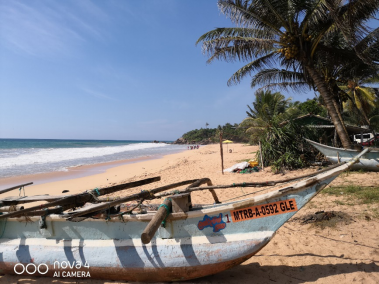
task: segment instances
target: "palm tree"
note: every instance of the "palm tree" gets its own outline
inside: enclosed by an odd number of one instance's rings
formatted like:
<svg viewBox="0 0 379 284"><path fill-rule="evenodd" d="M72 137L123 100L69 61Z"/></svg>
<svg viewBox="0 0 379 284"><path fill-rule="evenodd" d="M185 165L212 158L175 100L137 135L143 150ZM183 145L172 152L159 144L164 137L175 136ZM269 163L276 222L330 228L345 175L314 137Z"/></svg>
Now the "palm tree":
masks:
<svg viewBox="0 0 379 284"><path fill-rule="evenodd" d="M333 102L339 115L354 123L363 124L370 124L367 116L367 112L373 104L373 92L378 90L374 88L366 88L362 91L371 93L372 95L360 96L361 104L365 105L365 113L362 113L363 110L357 107L357 99L346 92L350 89L344 85L355 84L357 89L359 86L352 82L379 83L379 77L378 72L379 68L377 64L368 65L359 58L356 53L351 51L341 56L334 56L332 57L328 54L324 54L327 58L320 56L315 64L317 69L323 77L328 87L333 94ZM260 71L253 76L251 83L252 87L264 83L268 84L258 90L271 89L287 90L289 89L300 92L305 88L314 87L308 85L302 73L291 70L273 68ZM358 42L353 49L359 49L366 54L371 54L371 57L379 61L379 27ZM341 49L346 45L346 40L342 37L335 37L324 40L324 45L330 47L337 47ZM367 47L362 51L362 46ZM372 42L367 46L366 42ZM348 108L348 113L346 110L346 105ZM342 115L343 109L345 111Z"/></svg>
<svg viewBox="0 0 379 284"><path fill-rule="evenodd" d="M257 93L256 94L255 101L252 103L253 107L252 109L248 104L247 106L250 111L246 111L248 117L241 122L240 127L245 128L247 133L251 133L255 137L259 136L262 132L271 127L286 119L286 112L291 101L291 98L286 99L280 92L272 93L269 91L262 91Z"/></svg>
<svg viewBox="0 0 379 284"><path fill-rule="evenodd" d="M365 81L357 79L353 80L348 80L346 85L338 86L351 98L345 102L343 106L344 111L351 114L355 114L355 117L357 117L360 124L365 124L370 125L370 121L368 116L371 111L376 107L376 93L374 88L363 85Z"/></svg>
<svg viewBox="0 0 379 284"><path fill-rule="evenodd" d="M364 86L365 83L379 83L379 77L377 69L372 66L368 66L359 61L350 59L346 65L341 68L341 66L326 66L321 63L316 66L322 75L328 87L334 95L333 99L337 112L346 119L353 123L370 125L369 113L376 107L376 99L379 89L374 87ZM252 77L252 87L264 81L270 83L257 91L271 89L287 90L290 89L300 92L309 87L301 73L287 70L280 70L275 68L271 68L259 72ZM295 108L294 114L302 112ZM312 100L313 103L317 103Z"/></svg>
<svg viewBox="0 0 379 284"><path fill-rule="evenodd" d="M264 119L271 120L271 118L280 113L284 113L290 102L292 98L286 99L280 92L272 93L268 91L257 92L255 102L252 103L254 108L253 110L249 105L247 105L250 111L246 112L248 116L252 118L256 118L260 117Z"/></svg>
<svg viewBox="0 0 379 284"><path fill-rule="evenodd" d="M301 78L307 85L315 86L322 98L342 143L343 147L349 148L351 144L342 120L335 106L333 93L315 64L320 58L324 59L328 56L333 58L342 57L346 58L348 52L356 54L367 64L372 64L373 60L372 55L361 52L373 42L364 42L359 49L355 48L360 39L370 31L365 22L379 10L379 0L367 0L363 1L353 0L346 1L340 0L253 0L249 1L235 0L219 0L218 5L221 11L229 17L239 27L229 28L218 28L206 33L199 38L197 43L202 42L203 46L203 51L209 55L208 63L216 59L230 61L241 60L250 62L232 75L228 82L229 85L240 82L243 78L255 72L278 66L294 72L283 75L292 80L288 85L295 83L298 78L297 73L301 73ZM343 36L346 40L346 48L337 48L324 44L330 37Z"/></svg>

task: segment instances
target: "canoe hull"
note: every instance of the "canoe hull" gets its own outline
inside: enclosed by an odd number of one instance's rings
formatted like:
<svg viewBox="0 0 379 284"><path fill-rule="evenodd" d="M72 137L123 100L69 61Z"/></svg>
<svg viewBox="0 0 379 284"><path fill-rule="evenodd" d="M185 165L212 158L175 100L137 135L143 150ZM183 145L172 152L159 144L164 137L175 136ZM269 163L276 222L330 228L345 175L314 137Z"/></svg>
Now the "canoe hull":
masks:
<svg viewBox="0 0 379 284"><path fill-rule="evenodd" d="M346 162L350 160L357 155L360 151L348 149L338 148L325 145L306 139L304 139L324 155L331 163L336 164L339 162ZM360 169L372 171L379 171L379 151L374 150L367 153L360 158L358 163L354 164L351 169L359 170Z"/></svg>
<svg viewBox="0 0 379 284"><path fill-rule="evenodd" d="M251 257L266 245L271 238L228 242L215 244L183 245L178 244L179 250L172 245L160 242L159 246L155 245L145 246L126 245L121 241L108 246L103 243L100 247L85 241L79 246L66 246L62 249L60 245L55 245L50 242L46 245L33 244L38 240L28 240L27 244L19 246L17 251L18 259L14 261L0 262L0 269L2 273L14 274L14 268L21 275L26 276L38 268L34 275L39 276L46 272L43 276L57 277L123 280L147 282L162 281L176 281L192 279L214 274L238 265ZM15 247L15 242L11 241L3 246L3 255L9 255ZM19 263L29 264L34 262L35 266L28 266L29 273L23 270L23 266L15 266ZM172 253L170 261L159 255L168 255L162 251L169 249ZM181 264L184 256L188 264L192 262L192 265ZM171 262L171 266L167 266L164 262ZM176 265L172 263L173 259L177 261ZM67 266L68 261L72 267ZM52 257L56 259L54 264ZM39 268L37 266L43 263Z"/></svg>
<svg viewBox="0 0 379 284"><path fill-rule="evenodd" d="M20 218L0 219L0 273L21 273L28 275L22 268L29 265L29 274L37 267L41 266L42 273L37 272L31 275L41 276L65 277L69 271L70 278L82 278L83 272L89 272L91 279L125 280L132 281L169 281L186 280L214 274L237 265L254 255L268 243L281 226L345 169L349 166L347 164L332 170L332 173L324 173L291 186L239 201L205 207L205 208L184 213L173 213L167 220L165 229L161 226L149 245L141 244L140 236L153 214L126 216L124 221L114 218L109 221L89 219L77 223L67 221L56 215L46 217L46 228L41 230L38 217L32 217L27 220ZM76 264L74 268L67 268L68 264ZM73 277L71 272L77 272ZM76 266L80 262L80 268Z"/></svg>

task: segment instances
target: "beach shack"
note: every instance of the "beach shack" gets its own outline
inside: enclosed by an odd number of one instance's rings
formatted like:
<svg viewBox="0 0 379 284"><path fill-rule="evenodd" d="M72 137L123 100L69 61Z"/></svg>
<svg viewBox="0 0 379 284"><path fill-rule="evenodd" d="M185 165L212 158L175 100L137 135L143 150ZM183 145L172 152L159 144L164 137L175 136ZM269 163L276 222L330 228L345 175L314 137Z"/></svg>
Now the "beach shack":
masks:
<svg viewBox="0 0 379 284"><path fill-rule="evenodd" d="M337 133L334 125L330 119L318 115L310 114L300 116L294 119L293 118L293 122L299 125L315 128L321 129L325 131L320 131L319 142L323 144L334 146L338 146ZM367 127L358 126L350 125L345 123L345 126L348 133L352 142L354 142L354 135L366 133L372 131ZM284 121L279 125L282 126L287 125L288 121Z"/></svg>

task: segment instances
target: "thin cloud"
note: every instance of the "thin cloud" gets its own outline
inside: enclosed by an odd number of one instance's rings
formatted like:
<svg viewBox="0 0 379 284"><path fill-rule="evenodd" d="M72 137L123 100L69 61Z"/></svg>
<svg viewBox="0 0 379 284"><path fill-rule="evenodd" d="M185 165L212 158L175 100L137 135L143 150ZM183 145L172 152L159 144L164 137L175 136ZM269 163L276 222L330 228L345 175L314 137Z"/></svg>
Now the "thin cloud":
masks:
<svg viewBox="0 0 379 284"><path fill-rule="evenodd" d="M46 2L12 1L2 1L0 8L2 10L0 22L2 38L1 43L12 50L20 52L24 52L29 55L40 56L62 54L70 54L75 46L91 39L104 40L103 28L98 23L103 23L108 20L107 15L91 3L82 2L79 9L69 9L65 6L61 4L66 2Z"/></svg>
<svg viewBox="0 0 379 284"><path fill-rule="evenodd" d="M96 5L92 2L88 0L81 0L79 1L74 1L74 2L82 11L86 11L86 13L91 15L92 16L97 20L102 22L106 22L110 20L110 17L102 10Z"/></svg>
<svg viewBox="0 0 379 284"><path fill-rule="evenodd" d="M81 90L94 97L103 99L107 99L115 101L117 100L115 99L114 98L97 91L95 91L86 87L80 87Z"/></svg>

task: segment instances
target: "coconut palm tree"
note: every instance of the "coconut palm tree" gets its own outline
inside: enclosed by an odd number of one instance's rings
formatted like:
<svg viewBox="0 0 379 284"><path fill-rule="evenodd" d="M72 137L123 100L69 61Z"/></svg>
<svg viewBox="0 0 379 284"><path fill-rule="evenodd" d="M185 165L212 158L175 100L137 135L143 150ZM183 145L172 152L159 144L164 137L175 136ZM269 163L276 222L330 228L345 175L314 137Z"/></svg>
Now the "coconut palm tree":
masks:
<svg viewBox="0 0 379 284"><path fill-rule="evenodd" d="M347 85L339 86L342 90L346 92L350 99L343 103L343 107L344 111L350 113L354 113L358 120L360 124L365 124L369 125L370 121L368 117L369 113L376 107L376 93L374 88L368 86L362 85L364 84L363 80L355 79L351 80L348 80ZM358 113L355 111L358 110Z"/></svg>
<svg viewBox="0 0 379 284"><path fill-rule="evenodd" d="M261 118L269 122L273 117L277 115L285 112L288 107L289 103L291 102L291 98L285 99L285 96L278 92L272 94L271 91L263 91L256 94L255 102L252 103L254 110L248 104L247 106L250 111L246 111L248 117L253 118Z"/></svg>
<svg viewBox="0 0 379 284"><path fill-rule="evenodd" d="M257 137L268 128L273 127L271 126L276 125L287 118L286 113L288 110L291 102L291 98L286 99L285 96L278 92L272 93L269 91L262 91L256 93L255 101L252 103L253 107L247 106L250 111L246 111L248 117L241 122L240 127L245 128L247 133L251 133L253 137Z"/></svg>
<svg viewBox="0 0 379 284"><path fill-rule="evenodd" d="M365 122L359 124L368 124L366 112L362 114L362 110L358 109L354 98L345 92L349 88L340 87L348 84L350 80L371 83L378 83L378 79L379 65L375 64L368 65L352 50L338 56L332 56L325 54L326 58L319 56L315 66L324 79L330 90L333 94L334 102L337 112L343 112L343 104L349 103L349 113L353 113L365 120ZM300 92L311 87L316 91L315 86L308 85L302 73L291 70L280 69L276 68L271 68L260 71L253 76L251 83L252 87L265 83L268 84L258 90L271 89L287 90L289 89ZM379 61L379 27L358 42L353 48L361 50L363 53L368 54L377 61ZM340 36L335 37L324 40L324 45L329 47L336 47L343 49L346 44L346 39ZM368 104L372 105L372 96ZM363 51L362 46L367 46ZM372 42L368 45L365 43ZM372 94L372 89L369 90Z"/></svg>
<svg viewBox="0 0 379 284"><path fill-rule="evenodd" d="M348 64L343 68L340 67L336 68L318 65L318 68L330 90L332 91L335 105L338 112L343 113L344 118L353 118L348 120L353 123L370 125L369 113L376 107L376 99L379 92L378 88L362 85L366 83L372 84L379 83L379 77L378 72L372 66L358 65L363 62L357 62L350 60ZM300 92L309 87L306 82L301 73L297 72L273 68L271 69L263 70L254 75L252 79L252 87L263 81L270 83L257 91L270 89L288 90L289 89ZM352 78L353 75L358 77ZM356 69L353 73L352 69Z"/></svg>
<svg viewBox="0 0 379 284"><path fill-rule="evenodd" d="M372 55L361 52L372 42L365 42L359 49L355 48L360 39L371 31L365 22L379 10L379 0L367 0L363 1L353 0L253 0L249 1L235 0L218 0L219 9L238 26L233 28L218 28L206 33L199 38L197 43L202 42L203 52L209 55L208 63L216 59L230 61L240 60L249 62L232 75L228 82L229 85L240 82L243 78L256 72L279 66L286 71L293 72L282 74L292 80L288 86L300 79L305 80L306 85L314 86L320 94L331 118L344 148L350 147L350 140L335 106L333 94L315 64L319 60L329 57L338 58L347 53L355 53L367 64L372 64L373 60ZM346 39L346 48L336 48L324 44L329 37L342 36ZM301 78L298 78L297 73L301 73Z"/></svg>

